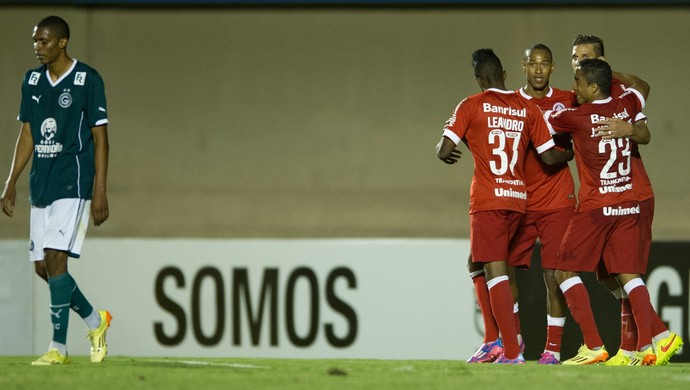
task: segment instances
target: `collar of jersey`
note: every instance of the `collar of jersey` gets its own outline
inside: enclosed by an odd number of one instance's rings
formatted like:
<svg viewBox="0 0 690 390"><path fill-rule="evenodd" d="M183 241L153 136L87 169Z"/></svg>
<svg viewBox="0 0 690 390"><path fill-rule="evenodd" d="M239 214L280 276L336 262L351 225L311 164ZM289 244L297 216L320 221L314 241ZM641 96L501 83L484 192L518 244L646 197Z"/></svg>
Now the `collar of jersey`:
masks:
<svg viewBox="0 0 690 390"><path fill-rule="evenodd" d="M533 97L526 93L524 90L525 87L521 87L518 92L522 95L521 96L529 100L533 99ZM549 86L549 90L545 97L551 97L553 93L553 88Z"/></svg>
<svg viewBox="0 0 690 390"><path fill-rule="evenodd" d="M608 103L613 99L610 96L605 99L596 100L591 102L593 104L604 104Z"/></svg>
<svg viewBox="0 0 690 390"><path fill-rule="evenodd" d="M491 91L500 93L505 94L510 94L514 93L514 91L504 90L499 89L495 88L487 88L486 91Z"/></svg>
<svg viewBox="0 0 690 390"><path fill-rule="evenodd" d="M51 86L55 87L57 85L64 79L72 72L76 65L77 61L76 59L73 59L73 62L71 66L68 71L63 74L59 79L54 82L53 82L51 76L50 78L50 73L47 67L46 68L46 73L47 79L51 85Z"/></svg>

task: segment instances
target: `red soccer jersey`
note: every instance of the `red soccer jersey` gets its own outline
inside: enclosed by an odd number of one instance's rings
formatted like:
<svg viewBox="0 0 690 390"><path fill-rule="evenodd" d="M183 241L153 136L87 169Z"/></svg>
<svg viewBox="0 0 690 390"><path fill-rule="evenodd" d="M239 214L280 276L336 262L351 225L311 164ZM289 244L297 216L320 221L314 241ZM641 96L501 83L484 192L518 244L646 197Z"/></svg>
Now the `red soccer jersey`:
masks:
<svg viewBox="0 0 690 390"><path fill-rule="evenodd" d="M638 201L643 201L652 198L654 195L652 188L651 182L648 176L642 160L638 145L633 143L632 154L633 160L632 158L633 172L634 189ZM612 79L611 86L611 96L618 99L627 89L626 85L616 79Z"/></svg>
<svg viewBox="0 0 690 390"><path fill-rule="evenodd" d="M470 192L470 213L491 210L511 210L525 213L527 195L523 170L524 159L530 140L540 154L553 147L554 143L537 106L523 99L513 91L500 90L492 88L464 99L457 107L453 115L446 124L443 135L457 144L462 140L471 151L474 161L474 171Z"/></svg>
<svg viewBox="0 0 690 390"><path fill-rule="evenodd" d="M535 150L531 145L525 157L524 172L526 179L528 197L527 206L527 211L538 211L551 210L574 206L576 202L574 182L567 164L552 166L545 165ZM543 111L551 110L555 111L576 106L577 102L574 93L549 87L549 91L544 98L535 98L527 94L522 87L517 91L523 98L532 101ZM569 146L570 136L563 134L553 136L556 146Z"/></svg>
<svg viewBox="0 0 690 390"><path fill-rule="evenodd" d="M616 99L610 97L585 104L577 108L566 109L559 111L548 111L544 114L551 131L570 133L573 139L578 175L580 180L579 201L579 210L584 211L636 200L631 173L631 154L632 142L626 138L606 140L594 136L599 121L613 117L632 122L644 106L644 98L636 91L631 89Z"/></svg>

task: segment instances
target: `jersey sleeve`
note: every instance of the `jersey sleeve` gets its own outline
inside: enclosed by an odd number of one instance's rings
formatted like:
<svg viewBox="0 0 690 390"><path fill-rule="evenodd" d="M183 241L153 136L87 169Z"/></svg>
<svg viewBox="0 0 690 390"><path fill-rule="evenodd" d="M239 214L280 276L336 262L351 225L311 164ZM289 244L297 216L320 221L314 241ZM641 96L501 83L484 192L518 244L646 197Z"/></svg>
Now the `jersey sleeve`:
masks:
<svg viewBox="0 0 690 390"><path fill-rule="evenodd" d="M572 132L575 127L571 124L570 119L570 114L574 110L571 108L567 108L562 110L556 111L546 111L543 118L548 129L551 134L562 133L568 133Z"/></svg>
<svg viewBox="0 0 690 390"><path fill-rule="evenodd" d="M87 75L91 78L87 83L87 97L86 112L89 126L94 127L104 125L108 123L107 109L105 93L104 83L99 73L94 70Z"/></svg>
<svg viewBox="0 0 690 390"><path fill-rule="evenodd" d="M28 84L28 80L32 72L27 72L23 80L21 88L21 95L20 108L19 113L17 119L22 122L29 122L30 120L29 111L31 100Z"/></svg>
<svg viewBox="0 0 690 390"><path fill-rule="evenodd" d="M530 120L530 128L531 130L530 135L532 143L539 154L552 148L556 145L555 144L547 126L538 107L534 106L531 111Z"/></svg>
<svg viewBox="0 0 690 390"><path fill-rule="evenodd" d="M629 88L619 97L627 102L626 103L634 106L638 112L643 110L646 106L646 102L644 96L640 92L633 88Z"/></svg>
<svg viewBox="0 0 690 390"><path fill-rule="evenodd" d="M465 137L472 115L470 105L467 98L459 103L453 114L446 123L443 130L443 136L447 137L457 145Z"/></svg>

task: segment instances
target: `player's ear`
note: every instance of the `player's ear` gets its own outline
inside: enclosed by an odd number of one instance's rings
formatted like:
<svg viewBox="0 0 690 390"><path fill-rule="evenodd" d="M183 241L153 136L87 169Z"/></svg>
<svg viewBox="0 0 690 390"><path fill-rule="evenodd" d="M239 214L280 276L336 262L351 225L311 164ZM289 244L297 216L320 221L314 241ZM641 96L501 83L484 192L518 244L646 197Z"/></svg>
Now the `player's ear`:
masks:
<svg viewBox="0 0 690 390"><path fill-rule="evenodd" d="M507 73L506 70L503 70L503 79L504 83L507 77Z"/></svg>
<svg viewBox="0 0 690 390"><path fill-rule="evenodd" d="M593 95L597 93L599 90L600 89L598 84L595 81L588 86L592 89L592 93Z"/></svg>
<svg viewBox="0 0 690 390"><path fill-rule="evenodd" d="M525 61L523 61L525 60L521 61L521 68L523 72L526 72L526 68L527 66Z"/></svg>
<svg viewBox="0 0 690 390"><path fill-rule="evenodd" d="M68 41L68 38L61 38L59 41L59 48L61 49L65 49L67 45Z"/></svg>

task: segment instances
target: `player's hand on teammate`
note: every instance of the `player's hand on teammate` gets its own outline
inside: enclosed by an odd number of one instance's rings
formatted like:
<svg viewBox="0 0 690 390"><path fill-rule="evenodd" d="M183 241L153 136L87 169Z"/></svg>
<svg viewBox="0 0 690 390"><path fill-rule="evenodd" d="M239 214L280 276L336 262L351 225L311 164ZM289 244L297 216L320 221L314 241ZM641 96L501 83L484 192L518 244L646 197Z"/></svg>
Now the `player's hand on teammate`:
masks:
<svg viewBox="0 0 690 390"><path fill-rule="evenodd" d="M447 164L454 164L460 160L462 152L458 149L454 149L448 157L444 159L442 159L443 162Z"/></svg>
<svg viewBox="0 0 690 390"><path fill-rule="evenodd" d="M602 137L602 139L610 139L630 137L633 133L633 125L623 120L615 118L608 118L605 120L596 123L601 126L597 128L596 135Z"/></svg>
<svg viewBox="0 0 690 390"><path fill-rule="evenodd" d="M13 217L16 196L16 192L14 186L6 185L3 191L2 196L0 199L0 204L1 202L3 212L10 217Z"/></svg>

